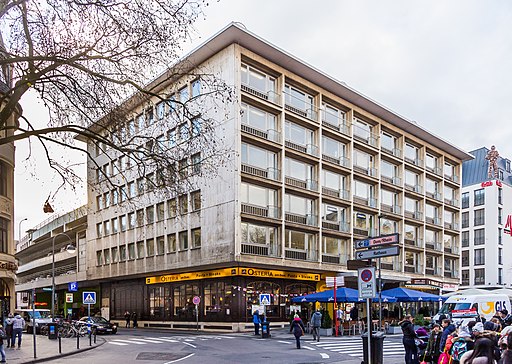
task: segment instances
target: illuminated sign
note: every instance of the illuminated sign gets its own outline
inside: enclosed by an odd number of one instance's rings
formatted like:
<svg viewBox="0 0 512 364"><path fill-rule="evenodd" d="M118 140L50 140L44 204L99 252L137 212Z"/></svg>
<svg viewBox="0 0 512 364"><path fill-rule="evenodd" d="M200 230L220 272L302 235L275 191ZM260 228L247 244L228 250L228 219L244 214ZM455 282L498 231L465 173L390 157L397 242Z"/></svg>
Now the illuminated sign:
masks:
<svg viewBox="0 0 512 364"><path fill-rule="evenodd" d="M428 285L440 288L443 288L443 283L441 282L426 278L420 278L418 279L411 279L411 285Z"/></svg>
<svg viewBox="0 0 512 364"><path fill-rule="evenodd" d="M153 284L202 279L226 277L239 276L244 276L270 278L283 278L299 280L320 281L320 274L299 272L282 271L253 268L236 267L234 268L229 268L213 270L165 275L146 278L146 284Z"/></svg>
<svg viewBox="0 0 512 364"><path fill-rule="evenodd" d="M508 215L506 224L504 229L504 233L512 236L512 215Z"/></svg>
<svg viewBox="0 0 512 364"><path fill-rule="evenodd" d="M481 187L486 187L493 186L493 181L486 181L481 183ZM496 184L498 187L502 187L502 182L499 180L495 180Z"/></svg>

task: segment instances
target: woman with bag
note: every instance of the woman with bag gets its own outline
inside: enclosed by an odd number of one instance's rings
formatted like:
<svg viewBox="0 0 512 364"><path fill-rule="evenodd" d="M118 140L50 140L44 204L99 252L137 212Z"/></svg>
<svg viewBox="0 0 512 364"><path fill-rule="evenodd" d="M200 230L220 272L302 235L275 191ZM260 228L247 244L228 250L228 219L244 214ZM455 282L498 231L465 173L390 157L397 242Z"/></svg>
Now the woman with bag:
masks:
<svg viewBox="0 0 512 364"><path fill-rule="evenodd" d="M416 345L416 340L418 337L414 329L413 323L414 319L411 315L407 315L404 319L400 324L403 334L403 343L405 351L405 364L419 364L418 355L418 349Z"/></svg>
<svg viewBox="0 0 512 364"><path fill-rule="evenodd" d="M298 315L295 316L293 320L290 327L290 333L292 333L292 331L296 339L296 345L297 349L300 349L300 337L304 335L305 329L304 325L302 321Z"/></svg>

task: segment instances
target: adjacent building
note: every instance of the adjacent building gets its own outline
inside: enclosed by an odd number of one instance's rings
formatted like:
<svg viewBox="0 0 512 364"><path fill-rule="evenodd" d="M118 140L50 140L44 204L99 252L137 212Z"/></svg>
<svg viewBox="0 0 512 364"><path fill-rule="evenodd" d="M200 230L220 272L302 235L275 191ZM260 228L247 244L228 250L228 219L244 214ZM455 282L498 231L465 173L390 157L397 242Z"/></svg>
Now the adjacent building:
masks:
<svg viewBox="0 0 512 364"><path fill-rule="evenodd" d="M109 311L112 318L122 319L125 311L137 312L141 324L165 327L195 327L195 308L197 304L201 328L244 329L263 292L271 295L265 313L273 322L286 321L291 297L324 289L326 277L348 272L347 262L354 258L353 241L382 234L399 232L400 238L400 256L382 258L383 277L389 286L406 282L439 292L443 284L457 285L460 278L460 214L461 164L472 156L327 75L235 24L231 24L187 56L187 65L207 70L234 87L235 101L225 104L216 132L232 145L233 151L214 177L202 175L200 149L181 164L194 179L195 188L174 196L164 196L147 187L142 179L153 178L156 172L149 169L143 175L115 150L99 147L90 141L87 240L87 281L98 282L102 308ZM206 91L200 77L167 78L163 76L154 83L162 86L157 92L169 99L165 103L158 99L130 105L133 114L120 125L107 125L110 131L121 130L130 137L148 129L159 130L158 140L171 148L181 138L192 138L198 130L192 119L178 126L172 119L174 100L186 101ZM355 279L346 278L347 285L355 285Z"/></svg>
<svg viewBox="0 0 512 364"><path fill-rule="evenodd" d="M512 261L505 258L512 256L512 237L511 233L512 217L512 181L511 160L500 156L497 162L498 172L497 179L494 173L490 179L488 175L489 162L486 158L490 150L483 147L470 152L475 159L463 162L463 183L461 203L461 286L467 288L494 288L512 287Z"/></svg>

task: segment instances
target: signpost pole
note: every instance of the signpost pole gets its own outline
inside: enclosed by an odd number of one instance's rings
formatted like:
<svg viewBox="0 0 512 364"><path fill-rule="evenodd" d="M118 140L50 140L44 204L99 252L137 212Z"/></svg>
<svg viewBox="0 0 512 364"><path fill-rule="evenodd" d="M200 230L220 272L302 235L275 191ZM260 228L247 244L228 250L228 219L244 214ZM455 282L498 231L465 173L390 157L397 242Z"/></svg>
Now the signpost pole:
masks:
<svg viewBox="0 0 512 364"><path fill-rule="evenodd" d="M379 310L379 330L377 331L381 331L382 327L382 297L381 290L382 292L381 263L381 259L379 256L378 261L378 269L379 273L378 280L378 290ZM381 233L381 218L384 216L379 214L378 217L378 234L380 237Z"/></svg>
<svg viewBox="0 0 512 364"><path fill-rule="evenodd" d="M337 285L337 280L335 276L334 279L334 302L333 313L333 317L335 321L335 335L337 338L338 334L338 325L339 323L337 319L336 295ZM331 333L332 335L332 332Z"/></svg>
<svg viewBox="0 0 512 364"><path fill-rule="evenodd" d="M367 298L366 306L367 310L367 328L368 340L367 344L368 356L368 363L366 364L371 364L372 362L371 349L371 314L370 309L371 311L371 304L370 306L371 299Z"/></svg>
<svg viewBox="0 0 512 364"><path fill-rule="evenodd" d="M32 290L32 315L33 341L33 352L34 360L37 356L36 355L36 339L35 312L36 292L34 287Z"/></svg>
<svg viewBox="0 0 512 364"><path fill-rule="evenodd" d="M197 332L199 327L198 322L198 304L195 304L196 321L196 330Z"/></svg>

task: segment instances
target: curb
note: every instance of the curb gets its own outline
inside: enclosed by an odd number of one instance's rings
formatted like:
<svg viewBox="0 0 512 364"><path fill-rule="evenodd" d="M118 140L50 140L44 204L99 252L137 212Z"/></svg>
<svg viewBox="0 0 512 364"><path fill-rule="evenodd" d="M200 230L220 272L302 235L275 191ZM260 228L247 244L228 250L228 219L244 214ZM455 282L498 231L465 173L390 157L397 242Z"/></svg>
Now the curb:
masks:
<svg viewBox="0 0 512 364"><path fill-rule="evenodd" d="M23 362L26 363L39 363L57 359L70 356L73 355L91 350L99 347L106 343L106 340L103 338L99 338L103 341L93 346L88 346L84 348L69 352L46 357L33 359L34 360Z"/></svg>

